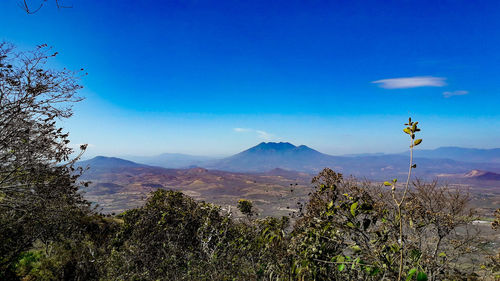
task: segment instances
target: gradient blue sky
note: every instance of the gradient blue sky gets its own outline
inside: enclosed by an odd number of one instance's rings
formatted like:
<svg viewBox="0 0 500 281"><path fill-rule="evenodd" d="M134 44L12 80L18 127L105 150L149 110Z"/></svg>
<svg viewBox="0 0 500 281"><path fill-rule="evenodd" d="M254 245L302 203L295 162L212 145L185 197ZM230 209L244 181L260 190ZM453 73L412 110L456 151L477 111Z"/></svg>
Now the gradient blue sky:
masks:
<svg viewBox="0 0 500 281"><path fill-rule="evenodd" d="M74 8L58 10L51 1L35 15L26 15L17 5L19 0L2 0L0 4L0 40L10 41L23 50L46 42L60 53L54 64L74 69L85 68L89 75L82 80L84 87L80 94L87 99L75 107L75 116L64 122L74 144L90 143L88 155L148 155L169 152L209 155L227 155L238 152L262 141L288 141L298 145L305 144L328 154L405 151L407 144L402 125L410 115L422 124L423 149L450 146L490 148L500 146L500 1L315 1L120 1L61 0Z"/></svg>

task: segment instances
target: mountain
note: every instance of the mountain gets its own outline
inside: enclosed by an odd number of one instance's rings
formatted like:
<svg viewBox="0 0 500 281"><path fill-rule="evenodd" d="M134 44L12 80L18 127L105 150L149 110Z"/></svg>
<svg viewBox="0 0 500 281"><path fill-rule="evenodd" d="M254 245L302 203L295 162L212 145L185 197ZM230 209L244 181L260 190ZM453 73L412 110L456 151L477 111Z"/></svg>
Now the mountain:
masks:
<svg viewBox="0 0 500 281"><path fill-rule="evenodd" d="M378 154L350 156L335 156L324 154L304 145L296 146L287 142L276 143L272 142L263 142L258 145L232 156L222 159L204 167L211 169L240 172L262 173L276 168L314 174L326 167L345 174L377 180L404 176L407 172L409 159L408 155L394 154L382 155ZM500 164L495 162L485 163L458 161L444 157L425 158L418 149L413 156L418 168L414 170L414 175L423 178L431 178L441 174L463 174L474 169L486 170L495 172L500 171Z"/></svg>
<svg viewBox="0 0 500 281"><path fill-rule="evenodd" d="M441 147L436 149L430 150L417 150L416 153L418 153L419 157L435 159L449 159L457 161L465 162L484 163L496 163L500 164L500 148L488 149L465 148L457 147Z"/></svg>
<svg viewBox="0 0 500 281"><path fill-rule="evenodd" d="M92 168L100 168L98 169L105 168L105 169L112 168L123 168L128 167L126 168L135 167L142 167L147 165L139 164L134 162L119 158L113 157L97 156L93 158L88 160L86 160L77 162L77 166L85 167L88 166Z"/></svg>
<svg viewBox="0 0 500 281"><path fill-rule="evenodd" d="M153 156L127 156L121 157L138 163L143 163L149 165L162 167L167 168L186 168L196 166L202 166L217 158L205 156L199 156L176 153L164 153L159 155Z"/></svg>
<svg viewBox="0 0 500 281"><path fill-rule="evenodd" d="M296 146L287 142L263 142L255 146L237 154L220 160L208 166L210 168L227 171L250 172L265 172L277 168L288 170L292 170L304 172L316 172L320 170L324 167L329 166L334 163L337 157L332 156L321 153L304 145Z"/></svg>
<svg viewBox="0 0 500 281"><path fill-rule="evenodd" d="M465 178L479 180L498 181L500 181L500 174L487 171L477 170L473 170L468 173L464 175Z"/></svg>
<svg viewBox="0 0 500 281"><path fill-rule="evenodd" d="M126 171L134 171L134 173L138 171L149 170L156 170L160 169L167 170L162 168L136 163L132 161L114 157L97 156L91 159L77 162L75 166L86 169L82 177L84 179L88 179L105 174L115 174L122 173Z"/></svg>

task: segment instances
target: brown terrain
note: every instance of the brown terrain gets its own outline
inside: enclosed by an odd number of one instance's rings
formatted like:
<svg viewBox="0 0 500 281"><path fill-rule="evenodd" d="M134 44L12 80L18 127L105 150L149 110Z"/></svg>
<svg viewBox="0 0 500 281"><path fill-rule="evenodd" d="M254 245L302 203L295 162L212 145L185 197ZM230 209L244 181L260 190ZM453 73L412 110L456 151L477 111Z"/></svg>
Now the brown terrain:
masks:
<svg viewBox="0 0 500 281"><path fill-rule="evenodd" d="M96 168L85 174L84 179L92 181L91 185L84 190L87 199L98 204L102 211L106 213L119 213L142 204L149 193L158 188L169 189L181 191L197 200L202 200L220 205L225 208L234 207L239 199L248 199L253 201L260 215L265 216L271 215L276 216L287 215L298 210L298 202L303 203L307 201L308 193L312 191L311 180L314 175L310 174L280 169L275 169L265 173L240 173L212 170L202 168L180 169L169 169L140 165L136 166L100 169ZM469 193L471 197L471 205L477 209L483 217L490 217L496 208L500 207L500 181L491 179L491 174L479 171L473 171L463 175L439 175L438 182L452 189L459 189Z"/></svg>
<svg viewBox="0 0 500 281"><path fill-rule="evenodd" d="M237 201L242 198L252 200L260 215L287 215L297 210L297 202L304 202L312 189L310 185L312 175L276 169L267 173L253 174L233 173L200 168L184 169L168 169L149 167L130 167L103 173L93 173L85 178L92 181L91 185L84 191L87 199L98 204L104 213L120 213L127 209L140 206L151 191L160 188L178 190L196 199L218 204L225 208L236 205Z"/></svg>

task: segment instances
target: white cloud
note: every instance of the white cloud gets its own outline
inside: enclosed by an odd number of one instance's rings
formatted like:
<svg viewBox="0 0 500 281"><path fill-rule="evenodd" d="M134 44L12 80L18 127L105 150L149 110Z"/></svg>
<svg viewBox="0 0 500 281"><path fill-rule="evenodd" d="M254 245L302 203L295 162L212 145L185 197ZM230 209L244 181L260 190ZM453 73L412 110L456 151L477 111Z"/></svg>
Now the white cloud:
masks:
<svg viewBox="0 0 500 281"><path fill-rule="evenodd" d="M244 128L234 128L233 130L236 132L249 132L253 131L252 129Z"/></svg>
<svg viewBox="0 0 500 281"><path fill-rule="evenodd" d="M256 133L258 138L265 140L271 140L273 137L273 135L267 132L261 130L257 130L248 128L233 128L233 131L240 133L247 133L249 132Z"/></svg>
<svg viewBox="0 0 500 281"><path fill-rule="evenodd" d="M450 92L450 91L443 92L443 96L446 98L449 98L453 96L467 95L469 92L464 90L460 90L458 91L454 91Z"/></svg>
<svg viewBox="0 0 500 281"><path fill-rule="evenodd" d="M418 77L412 77L396 78L373 81L371 83L379 84L379 87L387 89L402 89L406 88L427 87L441 87L446 85L445 80L446 78L441 77L423 76Z"/></svg>
<svg viewBox="0 0 500 281"><path fill-rule="evenodd" d="M270 140L272 137L272 135L264 131L258 130L256 130L256 132L258 135L258 137L264 140Z"/></svg>

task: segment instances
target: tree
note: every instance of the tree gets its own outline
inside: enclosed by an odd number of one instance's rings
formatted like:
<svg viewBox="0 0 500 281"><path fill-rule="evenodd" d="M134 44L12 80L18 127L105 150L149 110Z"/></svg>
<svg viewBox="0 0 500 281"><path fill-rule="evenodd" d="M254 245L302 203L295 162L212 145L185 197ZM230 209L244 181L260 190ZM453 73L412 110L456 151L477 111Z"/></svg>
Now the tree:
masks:
<svg viewBox="0 0 500 281"><path fill-rule="evenodd" d="M240 263L245 260L244 247L238 247L247 244L244 240L245 226L234 224L229 214L222 213L220 207L208 203L198 202L180 192L170 191L160 189L152 193L145 206L127 211L117 217L123 220L122 228L113 241L111 254L108 259L106 266L106 280L234 280L247 280L252 279L245 272L252 269Z"/></svg>
<svg viewBox="0 0 500 281"><path fill-rule="evenodd" d="M73 159L69 158L73 151L69 146L68 133L58 126L57 121L72 116L72 104L83 100L75 94L82 87L78 82L79 74L66 69L60 70L49 69L46 65L48 60L56 56L47 45L42 45L30 52L17 52L13 46L5 42L0 44L0 272L9 272L13 264L22 252L30 249L35 241L40 241L46 245L74 232L79 226L79 219L90 211L89 205L78 192L78 176L82 169L74 171L73 164L87 147L82 144L80 155Z"/></svg>
<svg viewBox="0 0 500 281"><path fill-rule="evenodd" d="M248 218L250 218L254 215L256 214L254 209L253 204L250 200L242 199L241 198L238 202L237 208L241 211L240 212Z"/></svg>

